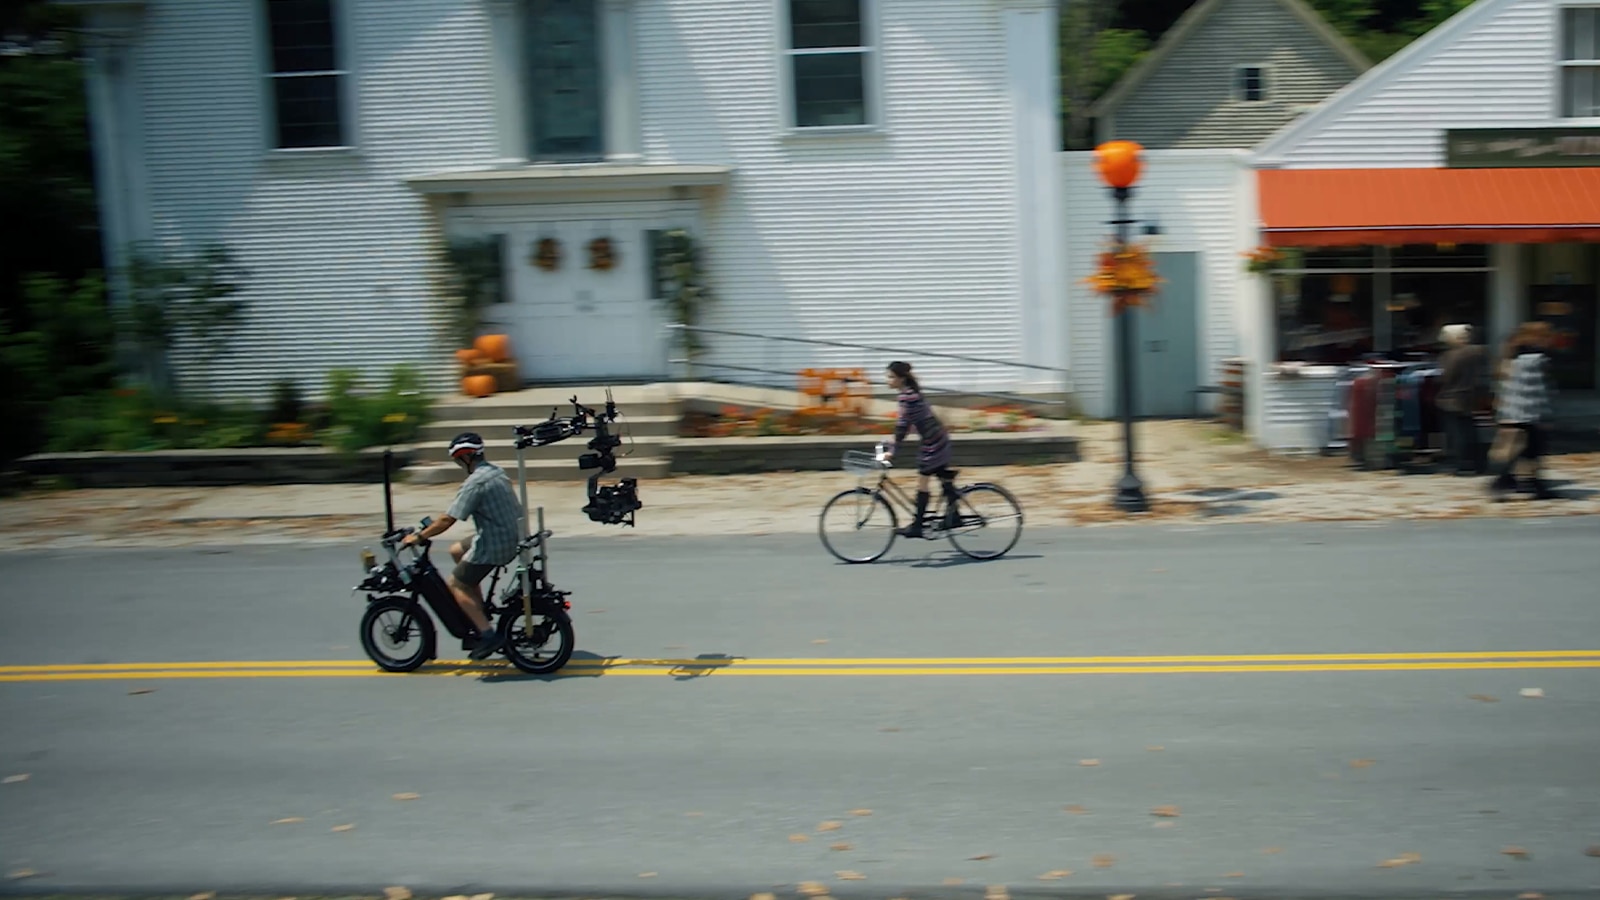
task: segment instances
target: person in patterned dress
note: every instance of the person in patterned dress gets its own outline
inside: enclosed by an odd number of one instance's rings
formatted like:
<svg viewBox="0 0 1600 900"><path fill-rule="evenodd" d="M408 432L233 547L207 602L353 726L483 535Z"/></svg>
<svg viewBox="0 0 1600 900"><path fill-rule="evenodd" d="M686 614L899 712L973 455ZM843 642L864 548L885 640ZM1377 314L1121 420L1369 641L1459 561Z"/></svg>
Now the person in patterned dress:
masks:
<svg viewBox="0 0 1600 900"><path fill-rule="evenodd" d="M891 459L897 447L914 428L920 438L916 503L916 515L911 524L899 532L903 537L914 538L923 536L923 521L930 501L929 478L937 475L945 487L948 501L951 490L949 466L953 458L951 436L920 391L920 386L909 363L895 360L887 368L887 383L898 391L899 414L892 439L885 450Z"/></svg>

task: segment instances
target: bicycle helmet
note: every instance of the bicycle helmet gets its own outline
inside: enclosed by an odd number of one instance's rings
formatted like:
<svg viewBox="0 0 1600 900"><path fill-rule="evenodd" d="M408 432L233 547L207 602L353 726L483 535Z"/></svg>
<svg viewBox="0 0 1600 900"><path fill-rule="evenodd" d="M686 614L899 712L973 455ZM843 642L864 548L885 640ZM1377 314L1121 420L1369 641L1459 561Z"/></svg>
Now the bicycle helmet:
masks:
<svg viewBox="0 0 1600 900"><path fill-rule="evenodd" d="M483 456L484 444L481 436L473 432L463 432L452 439L449 445L448 454L451 459L464 466L470 459Z"/></svg>

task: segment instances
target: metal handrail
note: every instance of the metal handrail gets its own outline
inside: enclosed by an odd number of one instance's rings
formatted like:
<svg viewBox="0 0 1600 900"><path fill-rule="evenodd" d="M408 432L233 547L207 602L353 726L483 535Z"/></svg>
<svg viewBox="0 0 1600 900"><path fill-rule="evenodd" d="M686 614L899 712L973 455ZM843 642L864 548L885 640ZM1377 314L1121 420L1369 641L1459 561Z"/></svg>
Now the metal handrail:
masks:
<svg viewBox="0 0 1600 900"><path fill-rule="evenodd" d="M1057 367L957 354L894 348L810 338L803 338L706 328L701 326L690 326L678 323L670 323L666 326L669 330L752 338L764 340L865 350L882 353L949 359L1005 366L1015 368L1055 372L1068 375L1069 369Z"/></svg>

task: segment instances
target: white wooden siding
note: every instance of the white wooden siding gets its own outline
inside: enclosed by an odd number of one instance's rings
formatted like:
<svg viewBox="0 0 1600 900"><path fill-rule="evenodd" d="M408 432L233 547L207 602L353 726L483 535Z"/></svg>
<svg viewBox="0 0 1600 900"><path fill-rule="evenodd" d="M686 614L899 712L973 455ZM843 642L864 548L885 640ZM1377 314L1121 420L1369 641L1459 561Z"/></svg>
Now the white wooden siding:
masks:
<svg viewBox="0 0 1600 900"><path fill-rule="evenodd" d="M998 4L955 0L880 0L877 4L885 129L879 134L816 137L783 135L777 15L784 4L746 0L678 0L637 5L644 154L651 163L726 164L736 168L732 188L706 210L704 241L716 300L706 323L708 327L1020 360L1022 311L1013 181L1015 151L1006 83L1005 47ZM877 377L888 360L879 354L731 340L719 341L706 361L787 370L810 365L862 365ZM1018 372L912 359L932 383L977 389L1015 380Z"/></svg>
<svg viewBox="0 0 1600 900"><path fill-rule="evenodd" d="M189 387L222 395L262 397L278 378L294 378L310 391L319 389L327 369L347 366L368 370L376 381L395 363L419 363L441 386L454 370L436 332L441 316L430 289L425 204L402 180L425 171L485 163L495 154L487 28L479 6L452 0L419 0L376 8L347 2L343 34L355 84L353 151L271 152L270 88L262 76L268 56L256 3L150 3L141 33L144 155L154 238L172 246L225 240L249 271L249 319L231 354L208 368L188 368Z"/></svg>
<svg viewBox="0 0 1600 900"><path fill-rule="evenodd" d="M1023 351L1013 134L1000 6L963 0L879 0L877 18L885 129L875 135L786 137L780 112L778 3L743 0L667 0L634 4L641 134L646 163L726 164L736 169L730 189L698 217L716 301L708 326L1019 360ZM315 391L330 367L354 366L379 376L396 362L424 363L436 389L452 386L453 362L438 334L441 317L430 279L431 216L405 178L432 172L490 166L499 159L489 9L479 0L415 0L401 5L345 1L356 128L352 151L272 153L263 25L253 3L155 1L139 33L145 138L142 155L153 234L170 245L226 240L249 270L250 317L231 354L208 368L189 364L185 379L196 391L263 398L274 381L290 376ZM811 364L863 365L879 371L886 360L847 351L773 357L737 340L718 347L719 361L787 368ZM920 363L937 382L975 388L1014 382L1015 370Z"/></svg>
<svg viewBox="0 0 1600 900"><path fill-rule="evenodd" d="M1433 167L1444 163L1442 131L1447 128L1541 125L1554 123L1555 57L1555 10L1551 0L1481 0L1369 73L1261 148L1261 164L1289 168Z"/></svg>
<svg viewBox="0 0 1600 900"><path fill-rule="evenodd" d="M1197 312L1201 328L1198 338L1199 384L1216 384L1221 359L1241 354L1240 309L1253 308L1248 299L1256 296L1240 254L1249 249L1254 215L1248 184L1253 177L1245 152L1230 150L1148 150L1143 173L1130 205L1135 218L1157 221L1164 233L1150 237L1136 233L1154 252L1199 251ZM1109 387L1115 361L1112 343L1114 335L1107 299L1085 284L1112 233L1113 201L1093 169L1091 152L1061 153L1068 216L1066 234L1067 282L1063 291L1070 310L1070 346L1076 392L1087 414L1097 417L1112 416Z"/></svg>

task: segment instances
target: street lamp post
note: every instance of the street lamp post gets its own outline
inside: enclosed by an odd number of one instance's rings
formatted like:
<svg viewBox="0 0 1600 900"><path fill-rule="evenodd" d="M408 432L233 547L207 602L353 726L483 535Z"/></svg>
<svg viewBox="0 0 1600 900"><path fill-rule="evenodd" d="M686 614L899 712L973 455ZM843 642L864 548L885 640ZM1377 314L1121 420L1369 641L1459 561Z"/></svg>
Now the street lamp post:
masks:
<svg viewBox="0 0 1600 900"><path fill-rule="evenodd" d="M1133 310L1126 291L1119 289L1115 295L1115 312L1118 347L1119 403L1125 448L1125 468L1116 488L1115 505L1124 512L1143 512L1149 509L1142 483L1134 469L1133 407L1134 377ZM1127 205L1142 168L1142 146L1132 141L1111 141L1100 145L1095 151L1096 167L1101 178L1111 189L1115 204L1116 252L1121 253L1127 249L1130 227L1134 222L1128 215Z"/></svg>

